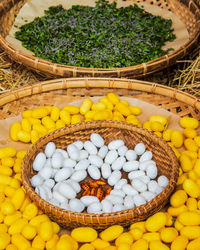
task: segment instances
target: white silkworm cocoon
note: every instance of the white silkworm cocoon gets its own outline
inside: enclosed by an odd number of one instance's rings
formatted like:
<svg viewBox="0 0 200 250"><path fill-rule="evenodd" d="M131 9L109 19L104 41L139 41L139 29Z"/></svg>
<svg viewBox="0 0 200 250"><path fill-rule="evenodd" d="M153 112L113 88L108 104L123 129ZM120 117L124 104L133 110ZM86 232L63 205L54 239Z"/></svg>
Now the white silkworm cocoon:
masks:
<svg viewBox="0 0 200 250"><path fill-rule="evenodd" d="M85 209L85 205L78 199L74 198L76 199L71 199L69 202L69 206L71 211L74 212L79 212L79 213L83 211Z"/></svg>
<svg viewBox="0 0 200 250"><path fill-rule="evenodd" d="M61 182L67 179L71 176L73 171L72 172L72 168L68 168L70 167L66 168L63 168L61 169L56 173L54 178L56 182Z"/></svg>
<svg viewBox="0 0 200 250"><path fill-rule="evenodd" d="M109 164L108 163L104 163L101 167L101 170L102 176L104 179L108 179L110 176L112 172L111 173L111 168Z"/></svg>
<svg viewBox="0 0 200 250"><path fill-rule="evenodd" d="M122 190L126 195L133 196L139 193L138 192L134 187L133 188L130 184L126 184L122 186Z"/></svg>
<svg viewBox="0 0 200 250"><path fill-rule="evenodd" d="M41 153L38 153L33 162L33 170L38 171L40 171L42 169L46 162L46 156L45 154L40 152Z"/></svg>
<svg viewBox="0 0 200 250"><path fill-rule="evenodd" d="M92 133L90 137L91 142L97 147L100 148L104 145L104 140L100 135L96 133Z"/></svg>
<svg viewBox="0 0 200 250"><path fill-rule="evenodd" d="M153 164L149 165L148 165L146 169L147 176L151 177L149 178L151 179L155 179L157 176L157 167Z"/></svg>
<svg viewBox="0 0 200 250"><path fill-rule="evenodd" d="M56 147L55 143L51 142L47 143L47 145L45 147L45 151L44 152L47 158L48 156L48 158L52 157L52 156L56 149Z"/></svg>
<svg viewBox="0 0 200 250"><path fill-rule="evenodd" d="M133 161L129 161L125 163L124 162L123 169L125 172L130 172L138 169L139 165L139 162L134 160Z"/></svg>
<svg viewBox="0 0 200 250"><path fill-rule="evenodd" d="M121 178L121 174L122 175L120 171L119 170L115 170L115 172L114 170L108 179L108 183L110 186L114 186Z"/></svg>
<svg viewBox="0 0 200 250"><path fill-rule="evenodd" d="M59 187L58 185L58 190L62 195L68 199L72 199L76 197L76 193L72 187L70 187L72 186L66 183L60 183Z"/></svg>
<svg viewBox="0 0 200 250"><path fill-rule="evenodd" d="M96 180L100 179L101 175L100 170L98 169L99 168L93 165L90 165L88 168L88 173L92 179Z"/></svg>
<svg viewBox="0 0 200 250"><path fill-rule="evenodd" d="M34 187L41 186L43 184L44 180L41 176L37 174L38 175L34 175L31 179L30 181L32 186Z"/></svg>
<svg viewBox="0 0 200 250"><path fill-rule="evenodd" d="M108 152L105 158L104 162L110 164L111 164L117 159L118 155L117 151L115 150L112 150L108 151Z"/></svg>
<svg viewBox="0 0 200 250"><path fill-rule="evenodd" d="M133 150L128 150L125 155L125 156L128 161L135 161L137 159L137 155L135 151Z"/></svg>
<svg viewBox="0 0 200 250"><path fill-rule="evenodd" d="M67 151L69 155L69 159L70 158L74 160L77 161L80 159L80 150L73 144L71 144L67 146Z"/></svg>
<svg viewBox="0 0 200 250"><path fill-rule="evenodd" d="M102 158L97 155L91 155L88 157L88 161L89 160L91 165L94 165L99 168L103 165L103 161Z"/></svg>
<svg viewBox="0 0 200 250"><path fill-rule="evenodd" d="M144 175L142 176L136 177L145 183L146 184L148 184L150 182L150 178L148 176Z"/></svg>
<svg viewBox="0 0 200 250"><path fill-rule="evenodd" d="M49 167L43 167L38 173L44 180L49 179L52 175L52 173L53 169Z"/></svg>
<svg viewBox="0 0 200 250"><path fill-rule="evenodd" d="M103 159L104 159L108 152L108 147L105 145L101 147L98 152L98 156L102 158Z"/></svg>
<svg viewBox="0 0 200 250"><path fill-rule="evenodd" d="M133 199L136 206L136 207L142 205L146 203L145 199L143 199L145 198L140 195L138 194L134 196Z"/></svg>
<svg viewBox="0 0 200 250"><path fill-rule="evenodd" d="M69 179L64 182L70 184L77 194L78 193L81 191L81 187L79 183L70 179Z"/></svg>
<svg viewBox="0 0 200 250"><path fill-rule="evenodd" d="M59 152L55 152L52 157L51 161L52 165L53 168L57 169L62 167L64 162L64 158L62 154Z"/></svg>
<svg viewBox="0 0 200 250"><path fill-rule="evenodd" d="M156 195L156 194L149 191L144 191L146 192L142 192L141 195L141 196L145 197L144 198L147 202L153 199Z"/></svg>
<svg viewBox="0 0 200 250"><path fill-rule="evenodd" d="M110 194L113 195L122 196L124 199L125 195L125 194L122 190L114 189L112 190L111 190Z"/></svg>
<svg viewBox="0 0 200 250"><path fill-rule="evenodd" d="M87 209L87 212L90 213L99 213L102 209L102 204L100 202L96 202L91 204L90 204Z"/></svg>
<svg viewBox="0 0 200 250"><path fill-rule="evenodd" d="M112 212L118 212L124 210L125 208L123 204L115 204L113 207Z"/></svg>
<svg viewBox="0 0 200 250"><path fill-rule="evenodd" d="M111 201L105 199L101 201L102 207L102 211L105 213L111 213L112 211L113 205Z"/></svg>
<svg viewBox="0 0 200 250"><path fill-rule="evenodd" d="M86 206L88 206L94 203L98 203L99 201L99 199L95 196L84 196L80 198L81 202Z"/></svg>
<svg viewBox="0 0 200 250"><path fill-rule="evenodd" d="M112 170L121 170L123 166L126 161L125 157L124 156L120 156L122 157L119 157L113 162L111 166Z"/></svg>
<svg viewBox="0 0 200 250"><path fill-rule="evenodd" d="M86 141L85 143L84 141L84 149L91 155L96 155L97 153L97 149L95 145L90 141Z"/></svg>
<svg viewBox="0 0 200 250"><path fill-rule="evenodd" d="M90 163L91 162L87 159L83 159L81 160L76 164L75 168L76 172L78 170L86 170L88 167Z"/></svg>
<svg viewBox="0 0 200 250"><path fill-rule="evenodd" d="M138 180L137 178L133 180L131 184L132 184L133 188L137 190L139 192L143 192L147 190L147 185L139 179Z"/></svg>
<svg viewBox="0 0 200 250"><path fill-rule="evenodd" d="M83 149L83 150L80 151L80 160L87 159L88 157L88 152L87 151Z"/></svg>
<svg viewBox="0 0 200 250"><path fill-rule="evenodd" d="M65 159L63 163L63 167L71 167L71 168L75 167L76 163L77 165L76 161L69 158L67 159Z"/></svg>
<svg viewBox="0 0 200 250"><path fill-rule="evenodd" d="M148 186L148 190L153 193L155 193L158 188L158 183L156 181L152 180L146 185Z"/></svg>
<svg viewBox="0 0 200 250"><path fill-rule="evenodd" d="M58 149L57 148L55 152L60 152L63 156L65 158L69 158L67 151L59 148Z"/></svg>
<svg viewBox="0 0 200 250"><path fill-rule="evenodd" d="M158 181L159 186L164 187L166 187L168 185L169 181L167 177L162 175L163 176L159 176L157 181Z"/></svg>
<svg viewBox="0 0 200 250"><path fill-rule="evenodd" d="M118 155L121 156L125 156L125 155L128 150L128 148L124 145L120 147L119 147L117 151L118 151Z"/></svg>
<svg viewBox="0 0 200 250"><path fill-rule="evenodd" d="M158 184L156 191L155 192L157 195L161 193L162 192L164 188L159 186Z"/></svg>
<svg viewBox="0 0 200 250"><path fill-rule="evenodd" d="M66 197L61 194L61 193L56 190L54 192L53 190L52 196L57 202L62 203L66 202L67 201Z"/></svg>
<svg viewBox="0 0 200 250"><path fill-rule="evenodd" d="M44 181L44 185L51 189L54 187L55 183L56 182L52 179L48 179Z"/></svg>
<svg viewBox="0 0 200 250"><path fill-rule="evenodd" d="M87 172L84 170L77 170L79 171L75 171L70 178L70 179L74 181L79 182L85 179L87 175Z"/></svg>
<svg viewBox="0 0 200 250"><path fill-rule="evenodd" d="M147 151L143 153L140 157L139 162L143 162L148 161L152 159L152 152L151 151Z"/></svg>
<svg viewBox="0 0 200 250"><path fill-rule="evenodd" d="M108 194L110 195L107 195L105 199L110 201L113 205L116 204L122 204L123 202L123 197L119 195L114 195Z"/></svg>
<svg viewBox="0 0 200 250"><path fill-rule="evenodd" d="M119 190L123 188L121 187L126 184L127 184L127 180L125 179L121 179L115 184L114 188L115 190Z"/></svg>
<svg viewBox="0 0 200 250"><path fill-rule="evenodd" d="M143 176L145 176L145 172L140 170L135 170L137 171L133 171L128 174L128 178L131 180L136 179L134 178L139 178Z"/></svg>
<svg viewBox="0 0 200 250"><path fill-rule="evenodd" d="M154 164L156 167L156 163L154 161L150 160L142 162L140 162L139 167L140 170L145 171L147 167L148 166Z"/></svg>
<svg viewBox="0 0 200 250"><path fill-rule="evenodd" d="M82 141L79 140L73 143L73 145L75 145L78 149L79 151L83 149L83 145L84 145Z"/></svg>
<svg viewBox="0 0 200 250"><path fill-rule="evenodd" d="M125 209L130 209L134 207L135 206L133 198L133 196L127 195L124 199L124 203Z"/></svg>
<svg viewBox="0 0 200 250"><path fill-rule="evenodd" d="M45 163L43 167L48 167L52 168L51 158L48 158Z"/></svg>
<svg viewBox="0 0 200 250"><path fill-rule="evenodd" d="M142 155L145 151L145 145L142 143L138 143L135 147L134 149L137 155Z"/></svg>
<svg viewBox="0 0 200 250"><path fill-rule="evenodd" d="M122 140L115 140L111 141L108 145L108 149L111 150L116 150L122 146L124 146L124 141Z"/></svg>

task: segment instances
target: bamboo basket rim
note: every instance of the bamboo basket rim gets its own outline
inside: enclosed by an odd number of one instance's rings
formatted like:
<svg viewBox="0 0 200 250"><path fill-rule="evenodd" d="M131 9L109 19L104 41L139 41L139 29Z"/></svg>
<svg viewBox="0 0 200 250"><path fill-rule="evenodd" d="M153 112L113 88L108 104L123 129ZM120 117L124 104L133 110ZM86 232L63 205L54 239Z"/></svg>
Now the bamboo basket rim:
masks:
<svg viewBox="0 0 200 250"><path fill-rule="evenodd" d="M38 204L42 207L48 206L50 214L54 210L57 214L61 213L68 217L70 222L70 216L74 215L77 219L85 217L89 217L91 220L95 218L105 218L106 221L110 217L117 220L117 223L119 223L118 219L122 215L131 214L131 216L142 216L143 213L148 214L155 207L162 205L162 203L164 207L166 201L170 195L173 191L175 187L178 176L179 168L178 160L173 151L166 142L151 132L145 129L124 122L112 121L93 121L89 122L85 122L77 124L62 128L51 133L39 139L27 152L23 160L21 168L22 183L28 195ZM163 191L150 201L145 203L145 204L131 209L127 209L122 211L109 213L97 214L82 213L78 212L74 212L60 208L51 204L44 200L36 193L31 185L29 179L27 182L27 165L38 150L40 151L41 147L47 144L47 142L62 136L86 129L91 129L95 127L100 127L124 129L135 132L140 133L144 136L149 137L156 143L165 150L165 151L169 156L171 160L171 167L170 171L171 173L168 185L163 189ZM142 213L143 208L145 212ZM40 205L42 203L45 205Z"/></svg>
<svg viewBox="0 0 200 250"><path fill-rule="evenodd" d="M5 50L8 55L12 59L29 67L37 71L39 71L45 74L51 74L51 76L77 77L88 76L92 77L96 77L100 76L103 77L107 76L112 77L128 77L128 78L144 76L150 74L168 67L176 62L176 60L186 55L189 50L198 42L198 38L200 34L200 25L195 31L195 32L188 42L178 49L168 54L147 62L133 66L118 68L120 67L113 68L111 69L79 67L54 63L28 54L17 49L4 39L4 38L0 33L0 46ZM198 23L200 23L200 10L197 5L193 0L177 1L183 3L183 2L189 11L194 11L196 19L196 26L198 27ZM9 2L14 5L17 2L24 1L22 0L3 0L0 6L0 12L5 9L3 2ZM157 5L157 2L153 3Z"/></svg>
<svg viewBox="0 0 200 250"><path fill-rule="evenodd" d="M109 78L104 78L98 77L100 78L92 77L93 78L87 77L89 78L63 78L44 81L40 82L40 81L33 84L25 87L21 87L15 90L10 90L9 92L5 93L0 96L0 106L2 106L9 103L26 97L43 93L50 91L57 90L72 88L87 88L85 89L94 88L101 88L122 89L143 91L149 93L157 94L172 98L185 103L189 105L198 110L200 110L200 98L195 97L195 96L177 89L167 86L163 85L153 82L144 81L135 79Z"/></svg>

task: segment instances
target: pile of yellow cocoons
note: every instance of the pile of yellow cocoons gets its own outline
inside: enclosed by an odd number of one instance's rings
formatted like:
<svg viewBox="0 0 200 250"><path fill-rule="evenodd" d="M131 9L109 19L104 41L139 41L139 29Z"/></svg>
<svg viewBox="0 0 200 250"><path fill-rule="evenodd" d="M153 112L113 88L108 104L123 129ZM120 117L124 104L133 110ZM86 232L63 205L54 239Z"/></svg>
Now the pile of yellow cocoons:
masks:
<svg viewBox="0 0 200 250"><path fill-rule="evenodd" d="M17 122L13 123L10 129L10 136L13 141L20 141L26 143L34 143L41 137L57 129L67 126L85 121L110 120L121 121L125 121L131 123L135 125L142 126L137 117L135 117L141 113L141 108L134 106L130 106L127 101L124 100L120 101L119 97L113 93L109 93L106 97L101 97L99 101L95 103L90 99L88 98L83 101L80 107L69 105L66 106L61 109L56 106L46 106L38 108L31 110L25 110L22 114L22 118L21 122Z"/></svg>
<svg viewBox="0 0 200 250"><path fill-rule="evenodd" d="M119 225L113 225L100 232L90 227L79 227L72 230L70 234L63 233L58 224L50 220L47 215L43 214L32 201L28 198L21 182L21 163L26 152L24 151L17 151L13 148L8 147L0 149L0 249L13 250L47 249L56 250L93 250L97 249L112 250L163 250L167 249L178 250L200 250L200 137L197 133L199 123L197 119L189 117L184 117L180 119L180 125L183 129L181 131L169 129L170 120L161 115L153 115L142 125L137 116L143 111L138 107L129 105L127 101L122 101L113 92L104 97L100 98L99 102L93 103L91 99L85 99L80 107L70 106L66 106L61 110L57 107L43 107L31 110L27 110L22 113L23 118L20 123L13 123L10 130L10 136L15 141L30 142L34 143L40 137L58 128L84 121L99 120L115 120L129 122L135 125L140 126L153 132L168 143L175 153L180 163L179 174L176 189L170 198L169 203L165 211L158 212L150 217L145 221L137 222L133 224L128 228L124 228Z"/></svg>

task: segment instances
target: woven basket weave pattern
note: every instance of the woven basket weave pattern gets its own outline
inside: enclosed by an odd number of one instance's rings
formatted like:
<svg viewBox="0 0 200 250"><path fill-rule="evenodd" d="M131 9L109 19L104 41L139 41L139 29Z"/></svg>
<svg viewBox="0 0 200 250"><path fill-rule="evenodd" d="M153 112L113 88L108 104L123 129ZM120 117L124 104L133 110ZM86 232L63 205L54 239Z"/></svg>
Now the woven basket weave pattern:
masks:
<svg viewBox="0 0 200 250"><path fill-rule="evenodd" d="M18 115L25 109L32 109L40 106L49 105L55 105L56 102L61 100L65 104L73 102L75 100L81 101L89 97L106 95L110 92L114 92L120 96L135 98L155 105L171 112L181 117L189 115L199 120L200 120L200 100L193 96L181 91L155 83L135 80L100 78L89 78L85 79L77 78L75 79L59 79L43 82L26 87L1 95L0 102L0 119L4 119ZM128 213L122 213L113 217L114 216L104 217L97 217L91 218L90 214L83 217L79 217L79 223L92 225L96 223L99 228L102 228L115 223L116 218L122 222L127 220L130 221L135 215L138 216L138 220L142 219L137 207L135 210L136 215L131 211ZM38 148L44 149L44 145L50 140L57 140L61 147L65 145L58 140L54 136L50 138L44 138L43 141L38 142L41 146L33 146L33 150L29 154L29 158L32 159L38 150ZM65 219L69 222L73 221L73 226L76 225L77 215L72 213ZM150 211L149 205L145 208L149 215L162 207L155 203L155 207ZM51 210L55 212L54 216L56 217L56 210L53 210L53 206L48 204L46 210L49 215ZM158 154L157 161L159 166L159 161L162 151L160 150L155 152ZM171 154L165 154L162 160L168 164L166 156ZM82 140L86 138L81 134L76 135ZM33 190L29 185L29 188L34 195ZM43 201L39 200L41 206L43 205ZM31 172L29 177L35 173ZM27 176L27 183L29 183L29 179ZM150 146L154 147L153 142ZM110 138L105 136L106 140ZM163 174L168 174L168 171ZM155 150L153 147L153 153ZM143 141L144 137L141 138ZM27 168L28 165L24 166Z"/></svg>
<svg viewBox="0 0 200 250"><path fill-rule="evenodd" d="M193 0L139 0L134 2L144 2L150 4L158 6L175 13L187 27L189 34L189 42L186 43L185 46L169 54L146 63L130 67L109 69L101 69L89 68L75 67L56 64L40 59L17 50L6 41L5 38L12 26L15 16L23 5L28 1L26 0L3 0L0 4L0 45L13 60L23 64L28 67L44 74L48 76L55 77L59 76L70 77L120 77L133 78L144 76L155 72L170 66L189 52L198 42L198 37L200 33L200 11Z"/></svg>
<svg viewBox="0 0 200 250"><path fill-rule="evenodd" d="M178 176L178 162L172 150L167 144L152 133L129 124L119 122L107 121L97 121L95 122L89 122L75 125L58 130L49 135L44 137L34 144L33 148L29 150L24 160L22 167L22 178L23 184L28 194L44 212L50 216L54 220L64 227L86 226L92 226L99 229L112 224L120 224L126 226L133 222L143 220L163 207L166 203L176 184ZM107 144L114 139L123 139L128 149L133 149L137 143L143 142L148 150L153 151L153 160L157 163L158 171L158 175L166 175L170 181L168 185L164 190L164 191L151 201L137 208L126 210L115 213L98 215L83 213L75 213L58 208L56 208L40 198L34 191L30 184L29 179L35 174L32 168L32 163L36 154L44 150L45 145L50 141L54 142L58 148L66 149L67 145L77 140L85 141L90 138L91 133L99 133L105 140L105 144Z"/></svg>

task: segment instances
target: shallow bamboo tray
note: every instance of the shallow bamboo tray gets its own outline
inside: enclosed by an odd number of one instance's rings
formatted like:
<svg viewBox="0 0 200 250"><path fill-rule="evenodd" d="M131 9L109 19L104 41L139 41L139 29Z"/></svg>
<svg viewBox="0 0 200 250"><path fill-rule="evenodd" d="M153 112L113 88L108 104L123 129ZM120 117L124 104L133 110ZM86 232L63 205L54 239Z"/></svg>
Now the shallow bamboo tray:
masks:
<svg viewBox="0 0 200 250"><path fill-rule="evenodd" d="M162 108L181 117L188 115L197 119L200 120L200 100L194 96L175 89L154 83L136 80L101 78L70 78L66 79L58 79L44 82L40 82L28 87L22 88L15 91L11 91L5 94L0 96L0 118L1 120L5 119L5 126L7 126L7 119L19 115L24 110L46 105L56 105L56 101L62 101L65 105L73 101L77 100L81 101L88 97L97 97L108 94L109 92L113 92L120 96L134 98L153 104L159 108ZM9 137L0 140L0 147L8 146ZM25 144L18 146L18 143L14 143L11 145L21 150L28 147Z"/></svg>
<svg viewBox="0 0 200 250"><path fill-rule="evenodd" d="M115 77L136 78L154 73L172 65L179 59L186 55L198 42L198 38L200 33L200 10L193 0L133 0L133 2L144 2L150 4L153 6L159 6L167 10L171 11L181 19L181 20L186 26L189 33L189 41L185 45L169 54L139 65L129 67L109 69L95 68L89 68L77 67L55 64L45 60L35 57L16 49L4 39L8 34L11 28L15 18L20 9L28 0L2 0L0 3L0 46L4 49L11 59L36 71L55 78L58 76L67 77Z"/></svg>
<svg viewBox="0 0 200 250"><path fill-rule="evenodd" d="M172 150L165 141L162 140L153 133L141 128L123 122L109 121L93 121L74 125L60 129L38 140L28 151L23 161L21 170L22 182L26 191L29 196L37 205L40 209L52 219L64 227L91 226L98 229L102 229L115 224L119 224L125 226L130 225L131 223L143 220L160 210L167 202L170 195L175 188L178 177L179 167L177 159ZM165 175L169 179L169 183L165 189L158 195L155 198L141 206L135 208L113 213L93 214L89 214L86 212L79 213L66 210L50 204L41 198L34 190L30 183L30 178L37 173L31 168L36 155L40 152L44 152L45 147L48 142L54 142L58 148L66 149L68 145L78 140L84 141L89 140L92 133L98 133L104 138L106 146L107 144L114 139L120 139L124 141L126 146L130 149L134 148L136 144L141 142L145 144L147 150L150 150L153 154L153 159L156 163L158 170L158 176Z"/></svg>

